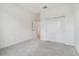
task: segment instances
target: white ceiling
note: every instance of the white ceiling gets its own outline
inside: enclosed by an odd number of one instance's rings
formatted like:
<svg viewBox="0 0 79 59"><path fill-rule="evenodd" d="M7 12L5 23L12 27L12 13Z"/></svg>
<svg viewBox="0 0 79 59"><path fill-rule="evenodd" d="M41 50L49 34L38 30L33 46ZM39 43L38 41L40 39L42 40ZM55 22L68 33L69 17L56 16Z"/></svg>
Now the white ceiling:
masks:
<svg viewBox="0 0 79 59"><path fill-rule="evenodd" d="M38 13L42 10L44 6L47 6L48 8L52 7L52 8L65 5L70 5L72 4L64 3L20 3L22 4L18 4L18 5L27 9L33 12L34 13Z"/></svg>

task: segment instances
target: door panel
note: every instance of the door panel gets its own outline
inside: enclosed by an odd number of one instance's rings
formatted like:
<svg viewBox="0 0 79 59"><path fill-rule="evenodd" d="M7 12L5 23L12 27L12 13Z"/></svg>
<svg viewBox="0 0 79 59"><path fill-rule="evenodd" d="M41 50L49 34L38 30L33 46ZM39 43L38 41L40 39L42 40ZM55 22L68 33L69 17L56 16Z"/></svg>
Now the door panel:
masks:
<svg viewBox="0 0 79 59"><path fill-rule="evenodd" d="M58 42L63 42L62 38L62 34L64 34L63 31L62 26L62 22L63 18L58 18L56 19L52 19L46 20L46 40L48 40Z"/></svg>

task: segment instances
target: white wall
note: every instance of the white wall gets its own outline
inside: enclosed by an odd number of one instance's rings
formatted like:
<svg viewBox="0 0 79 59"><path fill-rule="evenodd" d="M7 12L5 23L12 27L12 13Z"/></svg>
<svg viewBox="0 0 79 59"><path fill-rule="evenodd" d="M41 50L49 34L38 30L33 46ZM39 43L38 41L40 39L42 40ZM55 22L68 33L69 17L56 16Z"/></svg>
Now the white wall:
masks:
<svg viewBox="0 0 79 59"><path fill-rule="evenodd" d="M6 47L12 45L23 41L26 40L32 39L33 35L32 37L32 20L34 19L33 14L28 11L29 10L24 10L22 7L18 6L15 4L0 4L0 18L1 24L0 31L1 29L0 34L3 36L0 36L1 37L3 38L0 38L0 48Z"/></svg>
<svg viewBox="0 0 79 59"><path fill-rule="evenodd" d="M79 4L75 4L75 6L74 10L75 8L74 12L75 10L74 15L74 39L75 47L79 54Z"/></svg>
<svg viewBox="0 0 79 59"><path fill-rule="evenodd" d="M47 36L46 29L46 19L50 20L49 19L51 18L61 16L65 16L64 21L65 22L61 24L64 25L62 27L64 32L61 32L65 34L63 35L65 36L61 35L63 39L62 40L64 44L73 45L74 45L74 40L73 27L73 20L72 11L72 7L70 4L69 6L65 5L67 6L62 6L54 8L50 8L42 10L41 13L41 31L40 29L41 33L41 40L47 40L55 41L56 40L51 38L50 40L49 38L47 39L47 38L46 34ZM51 28L52 30L52 27ZM49 36L50 36L50 35L49 34ZM59 41L58 40L58 42L59 42Z"/></svg>

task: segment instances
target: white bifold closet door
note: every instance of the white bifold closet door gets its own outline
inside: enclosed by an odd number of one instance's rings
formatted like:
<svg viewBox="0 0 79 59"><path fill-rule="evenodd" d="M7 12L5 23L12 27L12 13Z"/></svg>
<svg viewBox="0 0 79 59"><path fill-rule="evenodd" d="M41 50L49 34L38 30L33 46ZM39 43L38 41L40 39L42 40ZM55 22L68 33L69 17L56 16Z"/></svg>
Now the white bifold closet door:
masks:
<svg viewBox="0 0 79 59"><path fill-rule="evenodd" d="M63 43L64 39L63 41L63 36L65 39L64 34L65 34L64 31L65 27L64 29L65 25L64 27L64 20L63 22L64 18L65 17L59 17L61 18L56 18L46 19L45 24L46 22L45 26L46 32L45 31L46 40L57 42L62 42Z"/></svg>

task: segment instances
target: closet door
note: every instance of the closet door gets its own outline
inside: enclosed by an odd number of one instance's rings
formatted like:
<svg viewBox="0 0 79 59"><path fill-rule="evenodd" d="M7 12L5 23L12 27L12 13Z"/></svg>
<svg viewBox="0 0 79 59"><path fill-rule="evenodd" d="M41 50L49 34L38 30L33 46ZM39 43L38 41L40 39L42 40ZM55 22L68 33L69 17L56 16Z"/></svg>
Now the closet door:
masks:
<svg viewBox="0 0 79 59"><path fill-rule="evenodd" d="M53 19L47 19L46 22L46 32L45 37L46 35L46 40L58 42L63 42L62 36L64 35L62 26L63 22L61 22L65 19L63 18L57 18Z"/></svg>

